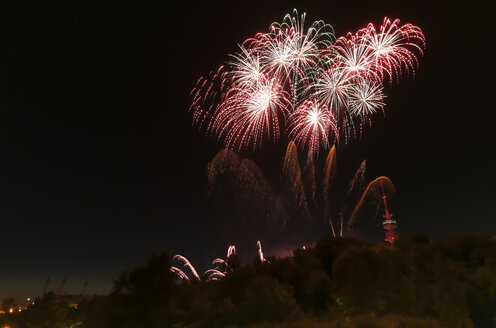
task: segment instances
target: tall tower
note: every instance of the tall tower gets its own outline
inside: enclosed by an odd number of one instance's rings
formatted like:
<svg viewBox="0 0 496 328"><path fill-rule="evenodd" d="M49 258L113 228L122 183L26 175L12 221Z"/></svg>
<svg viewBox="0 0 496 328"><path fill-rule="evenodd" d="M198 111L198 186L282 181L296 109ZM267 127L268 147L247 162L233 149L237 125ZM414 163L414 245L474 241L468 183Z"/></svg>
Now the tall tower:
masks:
<svg viewBox="0 0 496 328"><path fill-rule="evenodd" d="M387 198L384 192L384 189L381 182L381 184L383 193L382 198L384 203L385 211L385 215L383 215L384 220L382 224L383 224L383 226L385 237L385 241L391 244L393 243L393 242L397 237L397 231L396 233L397 225L397 221L393 219L393 214L389 212L389 210L387 204Z"/></svg>

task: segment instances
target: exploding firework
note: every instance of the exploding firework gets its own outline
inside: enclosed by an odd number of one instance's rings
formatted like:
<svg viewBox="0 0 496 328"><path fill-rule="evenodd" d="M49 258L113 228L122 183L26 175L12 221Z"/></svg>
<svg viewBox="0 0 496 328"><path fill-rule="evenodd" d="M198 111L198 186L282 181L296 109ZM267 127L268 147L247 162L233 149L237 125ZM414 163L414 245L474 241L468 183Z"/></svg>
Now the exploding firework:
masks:
<svg viewBox="0 0 496 328"><path fill-rule="evenodd" d="M377 111L383 109L384 105L383 101L384 97L382 87L380 84L372 82L367 80L363 80L363 81L354 85L351 89L349 96L349 104L350 112L352 115L365 118L373 114Z"/></svg>
<svg viewBox="0 0 496 328"><path fill-rule="evenodd" d="M241 53L231 55L233 59L230 63L231 69L230 74L232 77L233 84L238 85L242 85L246 83L257 83L262 76L260 59L258 54L248 51L244 46L240 46Z"/></svg>
<svg viewBox="0 0 496 328"><path fill-rule="evenodd" d="M262 250L262 246L260 241L257 241L258 255L258 257L261 263L265 262L266 261L264 257L263 251Z"/></svg>
<svg viewBox="0 0 496 328"><path fill-rule="evenodd" d="M270 28L270 33L266 34L259 34L260 38L259 46L269 72L284 79L289 79L292 89L295 90L299 82L303 82L307 78L309 70L319 65L320 61L325 60L325 53L335 37L332 27L322 21L315 21L306 31L304 26L306 13L303 13L300 17L295 9L293 15L287 14L284 18L282 23L273 23Z"/></svg>
<svg viewBox="0 0 496 328"><path fill-rule="evenodd" d="M378 71L381 68L374 65L374 59L369 48L367 46L368 29L361 29L356 34L348 33L346 36L338 38L336 42L332 47L336 54L336 60L341 70L342 68L347 76L352 78L379 79Z"/></svg>
<svg viewBox="0 0 496 328"><path fill-rule="evenodd" d="M190 93L193 98L190 108L193 113L193 123L203 130L210 132L213 128L212 124L214 119L218 113L218 105L223 101L225 94L229 89L226 80L227 73L225 70L224 66L220 66L215 72L210 72L209 76L199 78L195 86Z"/></svg>
<svg viewBox="0 0 496 328"><path fill-rule="evenodd" d="M371 55L374 59L374 65L379 68L378 72L382 78L384 71L388 76L390 81L397 80L403 71L413 73L418 64L416 53L422 54L425 47L425 38L420 28L411 24L407 24L400 26L400 21L397 19L393 21L385 17L384 20L378 31L372 23L368 25L367 44L368 49L371 51Z"/></svg>
<svg viewBox="0 0 496 328"><path fill-rule="evenodd" d="M397 81L403 72L413 73L418 64L417 56L423 54L425 39L420 28L411 24L400 25L400 21L384 18L383 24L377 28L371 23L364 28L336 39L332 27L322 21L317 21L305 27L305 14L299 15L296 10L291 14L287 14L281 23L272 23L267 33L259 33L245 40L227 64L205 78L200 78L192 92L193 98L191 109L193 113L193 122L208 134L216 135L230 149L235 150L260 148L265 141L277 142L283 134L295 140L300 148L312 153L319 153L320 149L328 149L330 145L361 135L364 124L371 125L370 117L379 110L384 111L383 83Z"/></svg>
<svg viewBox="0 0 496 328"><path fill-rule="evenodd" d="M329 133L336 135L337 129L335 123L334 118L326 105L320 104L316 101L308 100L297 109L291 116L291 124L289 128L289 134L296 144L308 149L313 153L318 153L321 148L327 149L329 146Z"/></svg>
<svg viewBox="0 0 496 328"><path fill-rule="evenodd" d="M313 95L318 101L326 105L335 112L340 110L346 108L348 101L349 93L350 89L353 85L351 77L345 70L342 65L340 66L331 65L329 68L322 68L320 69L314 82L310 86L307 92L309 95Z"/></svg>
<svg viewBox="0 0 496 328"><path fill-rule="evenodd" d="M273 78L269 80L265 76L261 76L257 81L247 81L236 87L231 88L227 93L224 100L218 109L219 113L215 117L213 123L215 133L220 137L224 139L227 147L237 149L247 148L251 147L255 148L261 145L262 141L267 138L277 142L280 135L280 126L283 125L289 113L288 109L289 99L287 92L283 89L277 80Z"/></svg>

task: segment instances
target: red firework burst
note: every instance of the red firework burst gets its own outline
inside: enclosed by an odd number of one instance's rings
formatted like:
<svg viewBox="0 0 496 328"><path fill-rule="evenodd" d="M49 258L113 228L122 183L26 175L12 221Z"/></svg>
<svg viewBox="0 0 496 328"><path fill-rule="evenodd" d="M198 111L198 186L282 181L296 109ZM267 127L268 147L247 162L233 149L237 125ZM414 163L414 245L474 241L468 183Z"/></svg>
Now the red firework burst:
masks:
<svg viewBox="0 0 496 328"><path fill-rule="evenodd" d="M332 114L325 104L321 104L314 100L308 100L297 108L290 118L289 134L298 146L305 148L314 153L318 153L321 148L325 149L329 149L329 141L330 137L337 137L337 130L336 123Z"/></svg>

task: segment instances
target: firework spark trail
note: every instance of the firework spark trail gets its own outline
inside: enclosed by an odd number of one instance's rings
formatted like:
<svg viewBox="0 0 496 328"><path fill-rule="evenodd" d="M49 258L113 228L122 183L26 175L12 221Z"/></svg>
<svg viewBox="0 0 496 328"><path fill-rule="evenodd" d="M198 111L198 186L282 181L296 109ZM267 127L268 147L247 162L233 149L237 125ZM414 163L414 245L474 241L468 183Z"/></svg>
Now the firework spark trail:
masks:
<svg viewBox="0 0 496 328"><path fill-rule="evenodd" d="M336 175L336 150L334 145L329 152L324 165L323 180L322 186L324 202L324 212L325 218L330 222L332 232L334 237L336 237L336 233L334 227L333 221L331 215L330 210L329 191L332 184Z"/></svg>
<svg viewBox="0 0 496 328"><path fill-rule="evenodd" d="M303 173L307 198L312 204L312 208L317 209L318 207L318 203L316 199L316 188L315 169L315 165L312 152L309 152L304 167Z"/></svg>
<svg viewBox="0 0 496 328"><path fill-rule="evenodd" d="M200 278L196 270L192 265L188 259L181 255L175 255L172 260L173 261L177 261L182 263L184 267L186 267L192 272L196 279L200 280Z"/></svg>
<svg viewBox="0 0 496 328"><path fill-rule="evenodd" d="M234 245L230 245L232 246L229 246L227 252L226 259L229 259L231 256L236 255L236 247Z"/></svg>
<svg viewBox="0 0 496 328"><path fill-rule="evenodd" d="M362 79L360 82L355 84L351 89L349 95L349 110L351 114L356 116L365 118L375 113L379 109L383 110L384 106L385 105L383 101L384 97L382 85L378 83Z"/></svg>
<svg viewBox="0 0 496 328"><path fill-rule="evenodd" d="M229 245L227 252L226 260L219 258L214 259L212 262L214 268L206 270L203 274L204 277L206 277L206 281L219 280L225 276L231 269L227 260L232 256L236 254L236 249L234 245ZM172 262L176 261L182 263L184 267L188 268L198 281L200 281L200 277L195 269L191 264L188 259L181 255L176 255L172 258ZM187 274L182 270L175 266L171 266L170 271L177 275L181 279L189 283L191 281Z"/></svg>
<svg viewBox="0 0 496 328"><path fill-rule="evenodd" d="M349 184L348 189L346 196L347 199L353 191L354 191L357 186L363 190L362 188L365 179L366 161L367 160L363 160L358 168Z"/></svg>
<svg viewBox="0 0 496 328"><path fill-rule="evenodd" d="M219 267L223 267L224 269L224 274L228 271L226 270L230 270L230 267L228 262L229 258L235 255L236 255L236 249L234 245L230 245L232 246L229 246L227 251L226 260L219 258L214 259L212 262L212 266L214 266L214 267L217 271Z"/></svg>
<svg viewBox="0 0 496 328"><path fill-rule="evenodd" d="M344 216L348 209L349 201L353 201L354 197L352 197L352 194L356 196L357 191L361 195L363 188L365 177L366 164L366 160L363 160L354 175L351 181L349 182L347 191L343 199L343 204L339 212L339 216L340 220L338 224L339 224L340 231L339 236L342 237L343 235L344 223L345 219Z"/></svg>
<svg viewBox="0 0 496 328"><path fill-rule="evenodd" d="M288 83L289 88L293 91L297 89L298 84L305 81L309 69L313 68L320 63L325 56L327 49L332 43L334 39L334 32L331 26L321 21L315 21L305 32L305 13L300 16L295 9L293 15L287 14L283 19L282 23L276 23L271 24L269 33L259 33L254 37L248 39L242 44L253 52L260 54L260 58L264 68L267 73L280 79L283 84Z"/></svg>
<svg viewBox="0 0 496 328"><path fill-rule="evenodd" d="M213 266L223 266L227 265L227 263L224 259L218 258L217 258L213 260L212 263Z"/></svg>
<svg viewBox="0 0 496 328"><path fill-rule="evenodd" d="M389 198L396 191L392 182L388 177L383 176L376 179L369 183L365 190L362 194L351 215L346 228L350 229L354 223L358 214L364 203L366 198L374 196L380 200L382 196L383 191ZM380 204L380 201L377 203Z"/></svg>
<svg viewBox="0 0 496 328"><path fill-rule="evenodd" d="M225 273L218 271L220 270L214 269L209 269L204 272L204 274L207 278L207 281L218 280L219 280L224 277L225 277Z"/></svg>
<svg viewBox="0 0 496 328"><path fill-rule="evenodd" d="M252 190L257 198L258 199L265 201L265 203L271 203L273 198L273 192L271 186L265 177L262 171L254 162L246 158L241 161L239 168L238 179L239 183L244 190Z"/></svg>
<svg viewBox="0 0 496 328"><path fill-rule="evenodd" d="M176 267L172 266L170 268L171 273L172 272L179 276L178 277L184 281L189 282L190 282L190 280L188 276L180 269Z"/></svg>
<svg viewBox="0 0 496 328"><path fill-rule="evenodd" d="M240 157L232 151L227 149L221 149L215 156L208 165L207 170L207 179L210 193L214 193L216 185L218 178L228 175L237 176L239 168L241 161Z"/></svg>
<svg viewBox="0 0 496 328"><path fill-rule="evenodd" d="M228 261L232 256L236 255L236 249L234 245L230 245L227 250L226 259L216 258L212 262L213 269L209 269L204 272L204 274L207 278L207 281L218 280L224 278L229 271L233 271L228 262Z"/></svg>
<svg viewBox="0 0 496 328"><path fill-rule="evenodd" d="M193 96L193 100L190 109L193 113L193 123L198 126L200 130L206 130L208 132L212 130L215 116L218 112L218 103L222 102L228 89L228 85L226 82L226 77L227 73L224 66L220 66L216 72L211 72L208 78L201 77L197 82L196 86L192 90L190 94Z"/></svg>
<svg viewBox="0 0 496 328"><path fill-rule="evenodd" d="M380 67L379 73L383 78L383 72L387 73L390 82L397 81L403 71L415 73L415 69L418 65L418 60L415 52L422 54L425 47L425 38L420 28L411 24L407 24L400 26L400 20L398 19L392 21L386 17L378 32L371 22L367 27L368 32L367 39L367 46L372 53L376 67Z"/></svg>
<svg viewBox="0 0 496 328"><path fill-rule="evenodd" d="M326 105L335 112L346 107L348 102L348 96L350 88L352 85L352 78L344 69L343 65L337 65L333 62L327 67L319 67L315 81L307 88L306 93L311 96L312 95L321 103Z"/></svg>
<svg viewBox="0 0 496 328"><path fill-rule="evenodd" d="M258 83L262 75L262 68L258 54L250 51L243 46L239 46L241 53L230 55L233 59L229 64L231 65L232 69L230 73L234 84L238 85L242 85L245 83Z"/></svg>
<svg viewBox="0 0 496 328"><path fill-rule="evenodd" d="M248 159L242 159L235 153L227 149L223 149L216 154L207 167L207 177L209 193L214 194L217 188L222 186L222 182L227 177L232 178L228 182L233 182L234 194L248 193L254 196L262 202L264 208L271 205L273 197L273 191L271 186L265 177L263 173L254 162ZM233 245L230 249L235 254L235 248Z"/></svg>
<svg viewBox="0 0 496 328"><path fill-rule="evenodd" d="M309 150L309 153L315 153L318 155L320 148L328 149L329 145L330 134L336 135L337 129L333 116L326 105L323 105L313 100L306 100L291 116L289 130L290 137L294 140L297 145Z"/></svg>
<svg viewBox="0 0 496 328"><path fill-rule="evenodd" d="M367 41L368 29L362 29L354 34L350 32L345 36L338 38L333 46L333 49L336 53L336 60L349 77L354 78L358 78L375 79L379 80L380 76L378 73L379 68L374 65L375 63L370 50L367 46Z"/></svg>
<svg viewBox="0 0 496 328"><path fill-rule="evenodd" d="M193 100L190 108L193 113L193 122L208 134L216 135L228 148L238 150L249 148L256 149L268 140L276 143L283 133L291 138L300 139L298 146L311 152L318 153L320 148L327 149L330 144L362 136L364 127L372 125L371 116L379 110L384 111L383 84L397 82L403 73L414 75L418 62L417 56L422 55L425 47L425 38L420 28L411 24L400 25L400 20L384 18L382 25L377 28L371 23L356 32L335 39L332 27L322 21L317 21L305 28L305 13L300 16L296 10L284 17L282 23L273 23L267 33L259 33L243 42L238 52L232 55L226 67L222 66L207 78L200 78L192 92ZM309 112L301 109L308 107L308 100L323 114L317 129L305 128ZM311 135L310 141L302 135Z"/></svg>
<svg viewBox="0 0 496 328"><path fill-rule="evenodd" d="M258 251L259 259L262 263L266 261L263 254L261 242L259 241L257 241L257 245Z"/></svg>
<svg viewBox="0 0 496 328"><path fill-rule="evenodd" d="M299 164L297 151L296 146L293 142L290 142L287 147L283 163L283 167L282 171L285 183L287 187L295 198L299 208L303 210L304 217L309 217L309 212L306 198L303 183L302 181L300 164Z"/></svg>
<svg viewBox="0 0 496 328"><path fill-rule="evenodd" d="M215 117L213 123L215 133L221 138L224 139L227 147L232 149L255 148L260 147L263 139L271 139L275 142L280 138L280 125L284 125L286 118L289 114L288 108L289 100L289 96L276 79L269 79L262 75L257 82L245 82L238 86L233 86L227 93L223 102L218 109L218 113Z"/></svg>

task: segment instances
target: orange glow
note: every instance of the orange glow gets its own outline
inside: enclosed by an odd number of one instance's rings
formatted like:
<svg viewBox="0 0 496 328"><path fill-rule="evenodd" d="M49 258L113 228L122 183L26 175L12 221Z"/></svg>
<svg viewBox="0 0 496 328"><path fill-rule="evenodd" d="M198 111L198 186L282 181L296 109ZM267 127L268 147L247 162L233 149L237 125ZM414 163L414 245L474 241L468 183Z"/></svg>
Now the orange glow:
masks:
<svg viewBox="0 0 496 328"><path fill-rule="evenodd" d="M329 220L334 237L336 235L334 227L330 213L329 196L329 190L335 178L336 174L336 150L334 145L329 152L325 162L324 169L324 176L322 188L323 188L324 203L325 209L325 217Z"/></svg>
<svg viewBox="0 0 496 328"><path fill-rule="evenodd" d="M286 182L289 189L296 197L299 207L303 209L306 217L309 217L309 212L303 184L301 174L301 170L300 165L298 160L298 156L297 149L295 144L292 140L288 145L285 155L283 165L283 176Z"/></svg>
<svg viewBox="0 0 496 328"><path fill-rule="evenodd" d="M356 217L366 198L370 196L374 196L381 200L382 196L382 192L384 189L384 194L389 198L395 193L395 189L393 183L388 177L382 176L369 183L369 184L363 193L359 201L355 207L348 223L348 230L354 222Z"/></svg>

